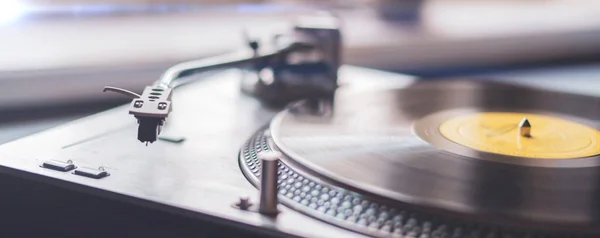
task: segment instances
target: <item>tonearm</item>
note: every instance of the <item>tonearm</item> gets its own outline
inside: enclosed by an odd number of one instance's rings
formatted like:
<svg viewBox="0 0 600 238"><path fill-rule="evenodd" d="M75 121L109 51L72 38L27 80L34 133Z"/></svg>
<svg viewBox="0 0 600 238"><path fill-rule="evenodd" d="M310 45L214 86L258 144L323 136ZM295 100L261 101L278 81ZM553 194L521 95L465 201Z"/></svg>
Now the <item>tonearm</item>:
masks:
<svg viewBox="0 0 600 238"><path fill-rule="evenodd" d="M263 46L253 39L248 42L249 47L223 55L184 62L174 65L164 72L160 79L150 86L146 86L141 95L121 88L106 86L103 91L110 91L119 93L132 99L129 108L129 114L134 115L138 123L138 140L145 144L155 142L167 118L172 109L171 100L173 89L183 83L186 77L203 72L231 68L238 68L252 72L258 79L253 87L244 90L268 104L282 104L297 99L331 94L337 87L337 72L341 62L341 42L340 25L338 19L329 14L319 14L298 18L290 32L274 35L271 44Z"/></svg>

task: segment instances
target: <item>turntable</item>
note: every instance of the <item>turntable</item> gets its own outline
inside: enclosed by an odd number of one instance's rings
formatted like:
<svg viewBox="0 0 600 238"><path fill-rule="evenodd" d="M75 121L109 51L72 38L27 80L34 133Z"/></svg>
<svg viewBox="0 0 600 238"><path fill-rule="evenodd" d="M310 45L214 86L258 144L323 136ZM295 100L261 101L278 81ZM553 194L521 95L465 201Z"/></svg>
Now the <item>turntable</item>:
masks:
<svg viewBox="0 0 600 238"><path fill-rule="evenodd" d="M2 211L20 215L0 233L22 234L29 229L16 225L20 222L47 230L49 235L82 234L99 237L118 236L212 236L389 237L431 238L596 237L600 232L599 184L600 146L600 98L473 79L419 80L412 77L355 67L341 65L341 34L334 17L321 16L297 23L290 33L276 36L272 46L264 46L250 39L249 48L226 56L187 62L175 66L140 94L115 87L106 87L105 91L117 92L133 99L129 104L0 146L0 180L9 202L2 204ZM196 73L225 69L209 76Z"/></svg>

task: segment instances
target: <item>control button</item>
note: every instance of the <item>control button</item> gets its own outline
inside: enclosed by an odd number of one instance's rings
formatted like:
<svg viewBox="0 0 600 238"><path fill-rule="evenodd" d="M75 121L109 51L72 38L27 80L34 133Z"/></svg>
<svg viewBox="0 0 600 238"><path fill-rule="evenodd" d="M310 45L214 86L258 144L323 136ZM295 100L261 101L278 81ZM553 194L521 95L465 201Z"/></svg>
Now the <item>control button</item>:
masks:
<svg viewBox="0 0 600 238"><path fill-rule="evenodd" d="M98 169L86 168L78 168L72 173L74 174L86 177L92 178L99 179L109 176L110 174L103 170L105 169L102 168Z"/></svg>
<svg viewBox="0 0 600 238"><path fill-rule="evenodd" d="M63 172L67 172L72 170L76 168L75 166L70 160L66 162L59 161L53 160L47 160L49 161L44 161L41 167L54 170Z"/></svg>

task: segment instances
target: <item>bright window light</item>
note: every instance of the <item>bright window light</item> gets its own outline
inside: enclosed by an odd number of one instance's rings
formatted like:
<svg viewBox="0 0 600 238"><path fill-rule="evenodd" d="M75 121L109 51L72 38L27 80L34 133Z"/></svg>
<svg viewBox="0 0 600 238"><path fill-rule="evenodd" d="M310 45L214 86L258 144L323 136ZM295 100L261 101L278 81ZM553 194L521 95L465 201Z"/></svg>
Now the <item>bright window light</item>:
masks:
<svg viewBox="0 0 600 238"><path fill-rule="evenodd" d="M14 21L18 19L22 16L23 16L26 10L26 8L25 4L18 0L0 0L0 24L9 22Z"/></svg>

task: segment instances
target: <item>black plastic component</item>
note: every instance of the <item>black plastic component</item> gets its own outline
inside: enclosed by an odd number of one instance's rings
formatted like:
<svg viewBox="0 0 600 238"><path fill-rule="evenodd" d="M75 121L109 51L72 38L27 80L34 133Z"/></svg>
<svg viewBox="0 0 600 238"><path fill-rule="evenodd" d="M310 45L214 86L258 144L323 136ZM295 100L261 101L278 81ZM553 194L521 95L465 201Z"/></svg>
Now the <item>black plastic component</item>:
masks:
<svg viewBox="0 0 600 238"><path fill-rule="evenodd" d="M88 168L78 168L72 173L74 174L86 177L92 178L99 179L109 176L110 174L103 170L94 169Z"/></svg>
<svg viewBox="0 0 600 238"><path fill-rule="evenodd" d="M143 143L148 143L148 142L152 143L157 140L158 135L160 130L162 119L154 118L138 117L138 140Z"/></svg>
<svg viewBox="0 0 600 238"><path fill-rule="evenodd" d="M72 170L76 168L74 164L70 163L63 162L59 161L49 160L48 161L44 161L44 162L41 166L41 167L54 170L63 172L67 172Z"/></svg>

